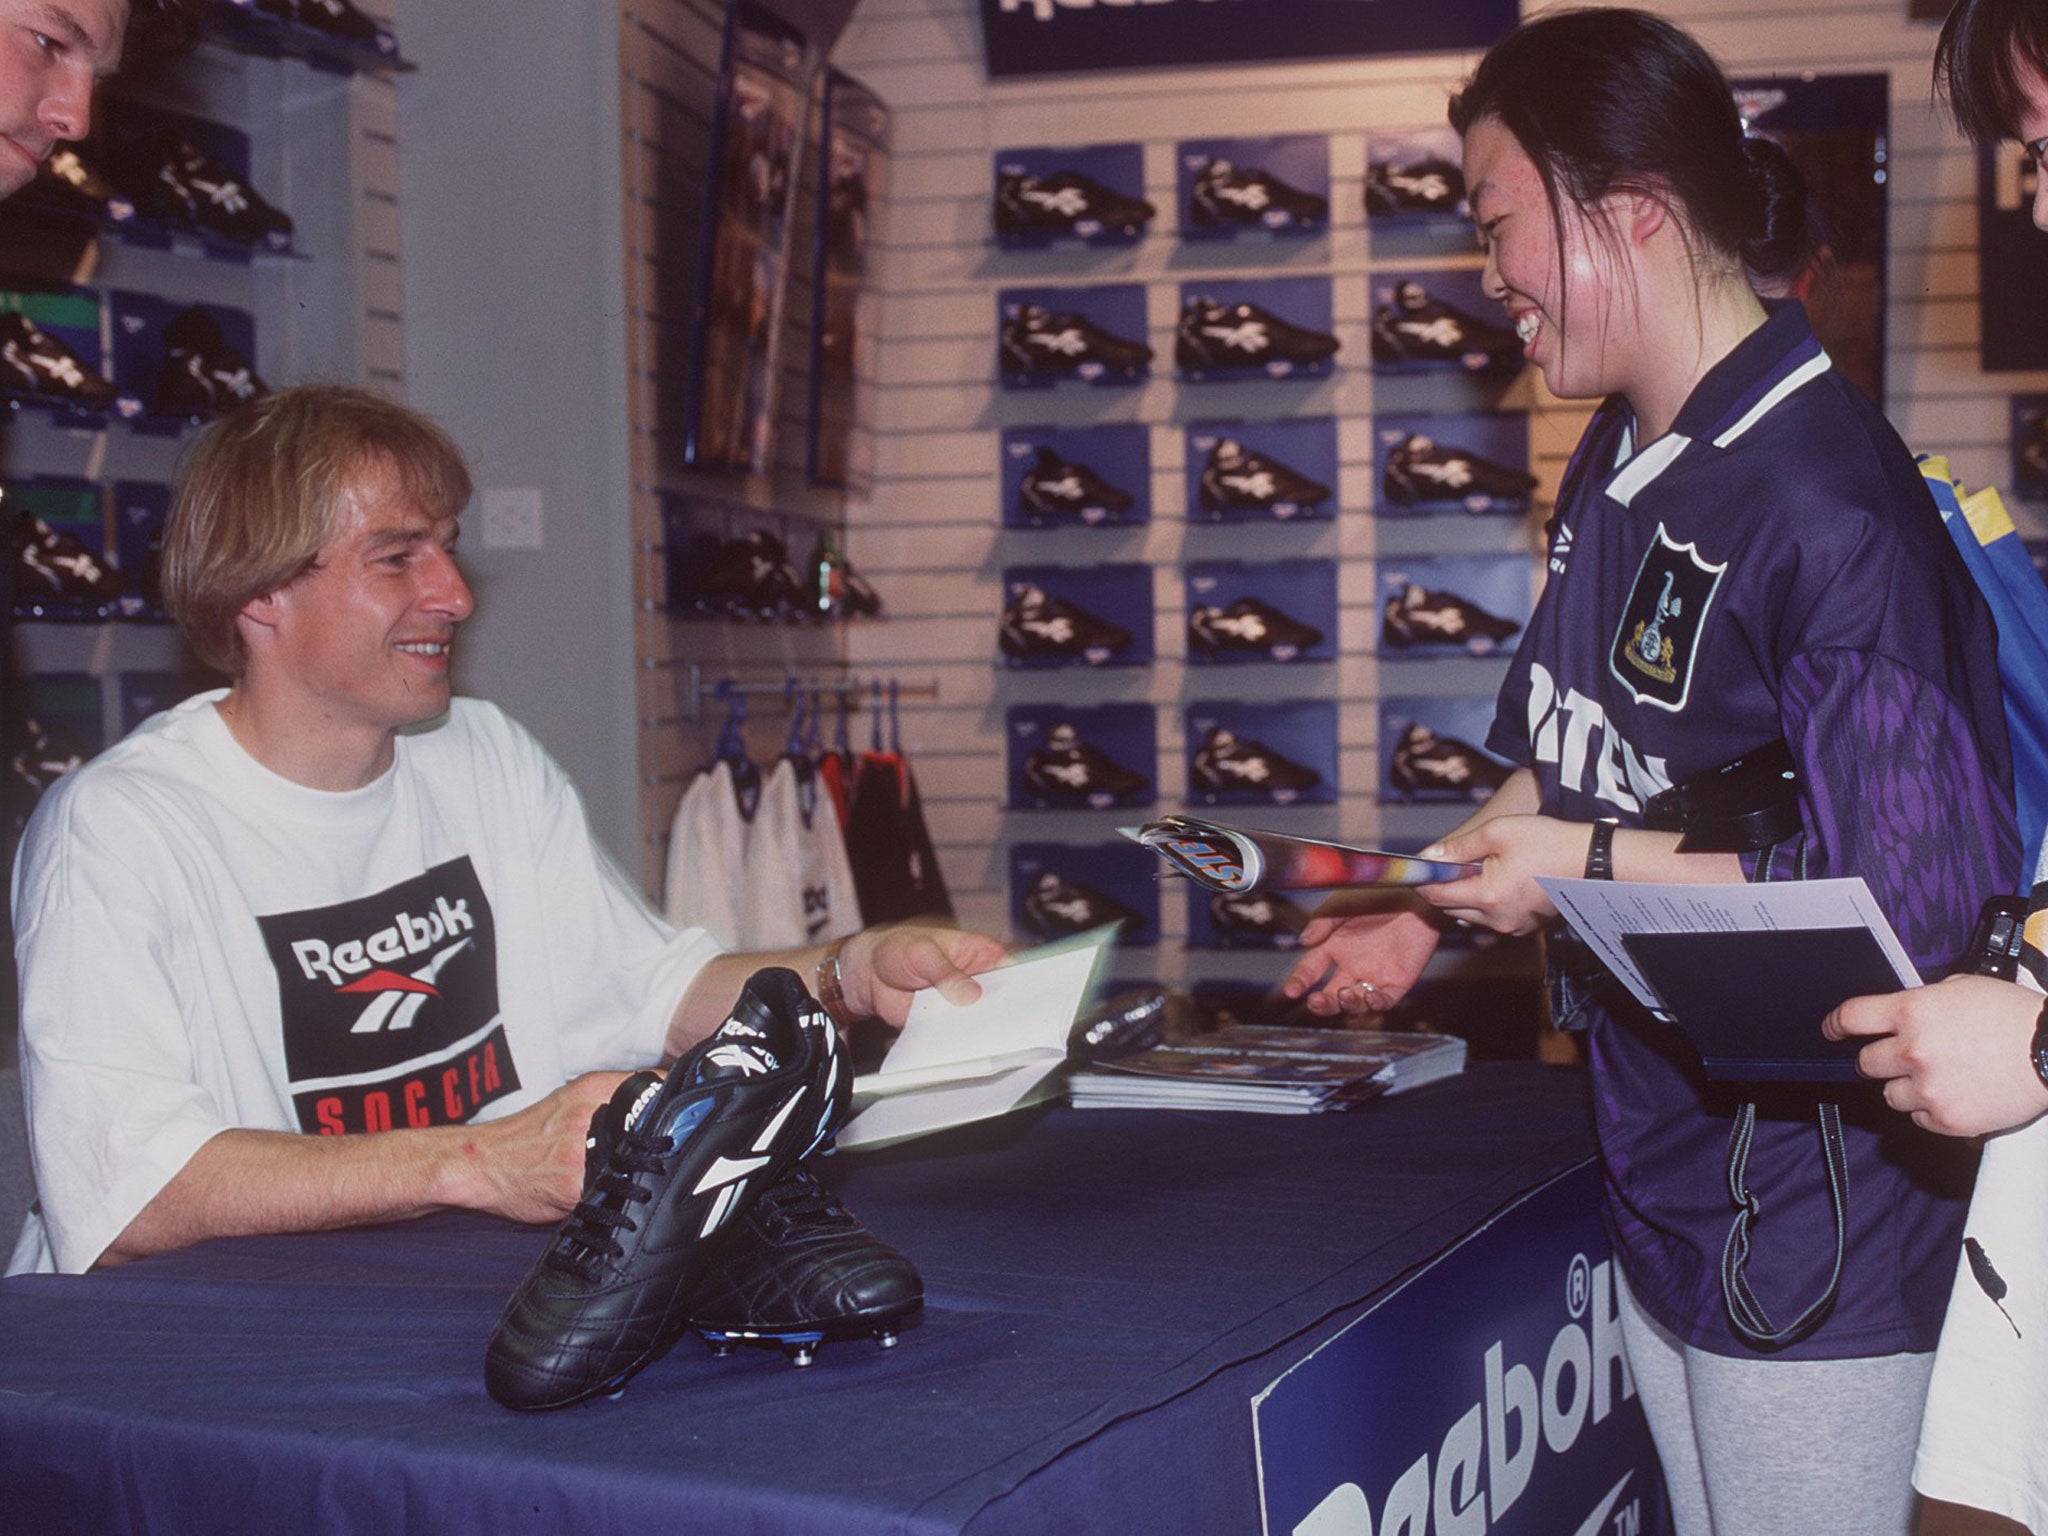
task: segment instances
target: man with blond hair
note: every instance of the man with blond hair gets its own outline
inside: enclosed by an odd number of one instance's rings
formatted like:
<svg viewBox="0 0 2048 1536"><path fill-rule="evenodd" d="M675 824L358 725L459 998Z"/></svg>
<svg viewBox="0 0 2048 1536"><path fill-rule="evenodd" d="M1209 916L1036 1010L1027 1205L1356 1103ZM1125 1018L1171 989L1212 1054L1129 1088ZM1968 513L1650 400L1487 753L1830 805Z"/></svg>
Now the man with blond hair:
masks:
<svg viewBox="0 0 2048 1536"><path fill-rule="evenodd" d="M763 955L722 954L705 933L666 926L595 844L576 790L531 736L489 703L451 696L449 663L474 601L455 560L457 516L471 489L459 451L433 422L369 393L325 386L287 391L247 405L212 428L194 451L173 503L163 555L166 603L196 649L232 681L159 715L47 793L25 835L12 886L21 973L23 1077L39 1199L9 1268L78 1272L223 1235L330 1229L462 1207L535 1223L563 1218L582 1191L586 1127L630 1069L677 1056L716 1028L756 968L783 964L811 981L834 1016L901 1019L913 991L929 986L964 1001L1003 946L981 935L911 926L865 932L827 947Z"/></svg>

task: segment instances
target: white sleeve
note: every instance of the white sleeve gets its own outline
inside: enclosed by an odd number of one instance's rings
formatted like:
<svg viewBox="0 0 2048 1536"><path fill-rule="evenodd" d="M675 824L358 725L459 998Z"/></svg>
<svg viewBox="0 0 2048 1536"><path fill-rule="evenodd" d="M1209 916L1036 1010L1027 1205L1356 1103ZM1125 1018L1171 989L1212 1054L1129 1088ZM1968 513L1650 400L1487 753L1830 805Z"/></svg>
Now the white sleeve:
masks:
<svg viewBox="0 0 2048 1536"><path fill-rule="evenodd" d="M537 742L518 731L528 749L523 769L531 775L537 871L546 904L543 935L535 936L549 947L559 988L554 1001L564 1063L572 1073L603 1068L638 1068L660 1059L673 1011L706 962L722 951L716 937L698 927L678 929L660 917L592 835L581 795Z"/></svg>
<svg viewBox="0 0 2048 1536"><path fill-rule="evenodd" d="M87 824L68 785L58 785L38 808L17 860L13 898L20 977L22 1081L40 1209L50 1254L63 1273L85 1272L205 1142L231 1123L212 1094L202 1088L187 1019L199 1003L180 974L173 918L152 886L149 861L113 856L119 825Z"/></svg>

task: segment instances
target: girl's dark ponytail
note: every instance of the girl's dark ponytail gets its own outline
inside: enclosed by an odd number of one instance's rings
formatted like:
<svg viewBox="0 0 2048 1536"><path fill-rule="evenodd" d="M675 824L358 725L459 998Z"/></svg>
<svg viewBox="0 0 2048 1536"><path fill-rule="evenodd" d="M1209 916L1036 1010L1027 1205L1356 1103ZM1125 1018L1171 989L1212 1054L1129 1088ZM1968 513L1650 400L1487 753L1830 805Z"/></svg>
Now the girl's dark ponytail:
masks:
<svg viewBox="0 0 2048 1536"><path fill-rule="evenodd" d="M1805 269L1816 254L1817 235L1805 178L1783 148L1771 139L1753 135L1743 138L1742 151L1755 192L1757 213L1750 233L1742 240L1739 253L1750 274L1765 283L1792 279Z"/></svg>

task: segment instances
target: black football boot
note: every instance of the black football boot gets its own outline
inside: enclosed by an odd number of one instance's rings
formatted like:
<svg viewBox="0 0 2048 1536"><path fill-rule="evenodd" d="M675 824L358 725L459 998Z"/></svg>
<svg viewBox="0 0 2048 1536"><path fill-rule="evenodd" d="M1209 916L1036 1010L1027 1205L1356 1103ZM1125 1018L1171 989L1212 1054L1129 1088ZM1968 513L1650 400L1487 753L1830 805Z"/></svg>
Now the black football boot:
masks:
<svg viewBox="0 0 2048 1536"><path fill-rule="evenodd" d="M999 177L993 220L1000 235L1019 238L1070 236L1088 238L1107 233L1127 239L1141 235L1156 209L1146 200L1116 191L1083 174L1065 170L1039 175L1006 172Z"/></svg>
<svg viewBox="0 0 2048 1536"><path fill-rule="evenodd" d="M1311 915L1283 894L1269 891L1213 892L1208 901L1209 916L1214 927L1225 936L1252 940L1275 947L1292 947Z"/></svg>
<svg viewBox="0 0 2048 1536"><path fill-rule="evenodd" d="M1062 460L1051 448L1040 445L1033 465L1025 473L1019 485L1019 504L1033 520L1102 523L1132 507L1133 495L1107 482L1088 465Z"/></svg>
<svg viewBox="0 0 2048 1536"><path fill-rule="evenodd" d="M1261 370L1281 376L1292 369L1326 362L1340 348L1336 336L1299 327L1250 302L1225 303L1194 295L1184 305L1176 333L1176 363L1185 373L1218 369Z"/></svg>
<svg viewBox="0 0 2048 1536"><path fill-rule="evenodd" d="M1432 298L1422 285L1411 280L1397 284L1391 303L1376 309L1371 323L1373 360L1384 365L1451 363L1473 371L1519 367L1522 343L1512 330L1482 321L1447 303Z"/></svg>
<svg viewBox="0 0 2048 1536"><path fill-rule="evenodd" d="M1435 156L1426 156L1410 165L1384 163L1369 165L1365 182L1365 206L1369 215L1454 213L1467 194L1461 167Z"/></svg>
<svg viewBox="0 0 2048 1536"><path fill-rule="evenodd" d="M225 338L216 320L204 310L193 306L176 315L164 331L165 356L156 381L159 414L194 417L216 414L268 392L268 387L245 356Z"/></svg>
<svg viewBox="0 0 2048 1536"><path fill-rule="evenodd" d="M1119 764L1101 750L1082 740L1070 724L1062 722L1048 732L1044 747L1027 755L1023 769L1024 779L1033 792L1046 799L1086 804L1101 809L1150 786L1150 779Z"/></svg>
<svg viewBox="0 0 2048 1536"><path fill-rule="evenodd" d="M1225 727L1213 728L1191 761L1191 774L1198 787L1210 792L1254 792L1290 798L1322 782L1317 772L1284 756L1255 739L1241 738Z"/></svg>
<svg viewBox="0 0 2048 1536"><path fill-rule="evenodd" d="M1247 513L1283 518L1314 509L1330 499L1332 488L1297 472L1283 462L1249 448L1234 439L1223 438L1209 451L1197 487L1197 500L1204 510L1220 514Z"/></svg>
<svg viewBox="0 0 2048 1536"><path fill-rule="evenodd" d="M113 383L86 365L63 341L38 327L25 315L18 312L0 313L0 383L12 392L61 401L88 408L101 409L115 404L119 392Z"/></svg>
<svg viewBox="0 0 2048 1536"><path fill-rule="evenodd" d="M1086 884L1068 881L1052 870L1040 874L1024 903L1024 924L1040 938L1050 940L1086 932L1108 923L1123 922L1137 926L1138 914L1124 904Z"/></svg>
<svg viewBox="0 0 2048 1536"><path fill-rule="evenodd" d="M1297 620L1256 597L1244 597L1226 606L1199 605L1191 609L1188 622L1189 642L1192 648L1214 655L1253 655L1280 661L1290 661L1323 640L1323 631Z"/></svg>
<svg viewBox="0 0 2048 1536"><path fill-rule="evenodd" d="M99 165L96 152L71 143L59 143L42 165L34 187L34 196L46 205L82 211L109 223L122 223L134 220L137 211L134 202L120 191Z"/></svg>
<svg viewBox="0 0 2048 1536"><path fill-rule="evenodd" d="M118 598L127 590L121 576L78 540L51 527L47 522L25 511L14 517L10 532L14 556L14 600L16 611L24 616L42 616L48 604L68 609L80 605L101 608Z"/></svg>
<svg viewBox="0 0 2048 1536"><path fill-rule="evenodd" d="M1092 381L1105 378L1136 379L1144 373L1152 355L1150 346L1114 335L1080 313L1056 313L1037 305L1027 305L1001 328L999 340L999 366L1004 377L1016 381L1053 380L1072 377Z"/></svg>
<svg viewBox="0 0 2048 1536"><path fill-rule="evenodd" d="M158 143L146 212L158 217L167 217L240 244L261 245L280 250L289 247L293 226L291 219L264 199L243 178L184 139L173 135Z"/></svg>
<svg viewBox="0 0 2048 1536"><path fill-rule="evenodd" d="M1388 453L1382 477L1382 492L1390 501L1409 506L1456 502L1473 511L1523 506L1539 481L1534 475L1491 462L1463 448L1438 443L1423 434L1410 433Z"/></svg>
<svg viewBox="0 0 2048 1536"><path fill-rule="evenodd" d="M733 617L789 621L813 611L809 585L795 567L782 540L766 530L756 530L723 543L697 583L692 601L699 610ZM847 571L843 564L838 571L842 612L849 601Z"/></svg>
<svg viewBox="0 0 2048 1536"><path fill-rule="evenodd" d="M1399 593L1387 599L1383 607L1383 641L1389 649L1404 650L1420 645L1457 645L1475 654L1489 654L1522 627L1519 622L1493 614L1453 593L1429 591L1411 582Z"/></svg>
<svg viewBox="0 0 2048 1536"><path fill-rule="evenodd" d="M895 1347L901 1326L922 1306L923 1284L915 1266L899 1251L878 1239L835 1197L805 1161L789 1171L733 1224L727 1246L689 1299L689 1327L703 1335L716 1354L729 1354L742 1341L780 1346L796 1366L810 1365L821 1342L871 1335L884 1348Z"/></svg>
<svg viewBox="0 0 2048 1536"><path fill-rule="evenodd" d="M1004 653L1022 659L1046 657L1100 664L1133 640L1131 632L1101 619L1082 608L1033 585L1025 585L1003 611L998 640Z"/></svg>
<svg viewBox="0 0 2048 1536"><path fill-rule="evenodd" d="M1239 168L1226 159L1212 158L1196 179L1190 191L1189 219L1192 226L1213 228L1244 227L1278 230L1315 228L1328 223L1328 198L1293 187L1260 168Z"/></svg>
<svg viewBox="0 0 2048 1536"><path fill-rule="evenodd" d="M661 1076L635 1073L592 1118L583 1198L514 1292L486 1352L485 1381L491 1396L509 1409L554 1409L617 1390L637 1371L667 1351L690 1324L690 1304L737 1222L763 1193L830 1137L845 1111L849 1081L836 1027L793 971L770 967L750 978L724 1024Z"/></svg>
<svg viewBox="0 0 2048 1536"><path fill-rule="evenodd" d="M1418 794L1461 796L1476 801L1487 801L1512 773L1510 768L1459 738L1440 735L1419 722L1408 725L1389 760L1389 785L1409 799Z"/></svg>

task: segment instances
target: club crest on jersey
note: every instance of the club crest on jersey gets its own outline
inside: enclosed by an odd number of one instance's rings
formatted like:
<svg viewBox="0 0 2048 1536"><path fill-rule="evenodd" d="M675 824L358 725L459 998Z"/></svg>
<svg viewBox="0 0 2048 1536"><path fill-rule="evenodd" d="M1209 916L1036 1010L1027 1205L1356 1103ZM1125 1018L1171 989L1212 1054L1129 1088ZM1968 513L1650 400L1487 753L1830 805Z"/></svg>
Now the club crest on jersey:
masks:
<svg viewBox="0 0 2048 1536"><path fill-rule="evenodd" d="M1677 712L1686 705L1704 621L1727 565L1704 562L1694 544L1674 542L1661 524L1639 568L1610 651L1609 669L1638 702Z"/></svg>

